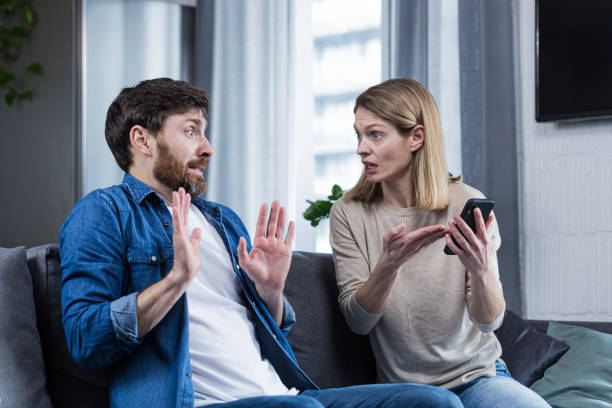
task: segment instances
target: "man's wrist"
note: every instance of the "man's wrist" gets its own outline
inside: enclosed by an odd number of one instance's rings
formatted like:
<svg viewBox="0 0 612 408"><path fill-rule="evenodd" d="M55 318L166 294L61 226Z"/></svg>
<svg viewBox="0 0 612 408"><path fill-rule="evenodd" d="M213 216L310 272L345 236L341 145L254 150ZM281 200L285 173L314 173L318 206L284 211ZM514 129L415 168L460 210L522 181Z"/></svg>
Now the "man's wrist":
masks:
<svg viewBox="0 0 612 408"><path fill-rule="evenodd" d="M179 268L175 266L168 273L162 280L166 282L170 289L175 289L185 291L189 285L190 281L188 274Z"/></svg>

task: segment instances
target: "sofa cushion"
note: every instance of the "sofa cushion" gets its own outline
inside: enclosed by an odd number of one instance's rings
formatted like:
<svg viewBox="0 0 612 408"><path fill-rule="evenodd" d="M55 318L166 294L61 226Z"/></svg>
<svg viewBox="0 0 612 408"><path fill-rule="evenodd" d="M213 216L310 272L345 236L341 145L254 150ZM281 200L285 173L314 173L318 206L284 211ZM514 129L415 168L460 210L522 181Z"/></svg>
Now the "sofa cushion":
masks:
<svg viewBox="0 0 612 408"><path fill-rule="evenodd" d="M553 406L561 408L578 407L610 407L612 400L612 334L600 332L586 328L552 321L548 327L547 334L570 345L570 349L560 358L558 362L547 370L543 378L533 384L532 389L539 394Z"/></svg>
<svg viewBox="0 0 612 408"><path fill-rule="evenodd" d="M37 321L33 295L32 279L26 264L26 252L24 247L8 249L0 247L0 407L51 407L51 403L45 387L46 380L45 373L45 367L37 325Z"/></svg>
<svg viewBox="0 0 612 408"><path fill-rule="evenodd" d="M320 388L339 387L360 384L372 383L376 381L374 359L371 351L368 337L354 334L347 325L337 303L338 291L336 283L333 260L330 254L294 251L291 266L285 286L285 293L296 313L296 323L289 335L288 339L302 368Z"/></svg>
<svg viewBox="0 0 612 408"><path fill-rule="evenodd" d="M546 369L555 363L569 349L567 345L531 327L522 319L511 311L507 311L502 326L495 333L499 340L502 347L502 358L507 365L512 376L523 385L529 386L542 377Z"/></svg>
<svg viewBox="0 0 612 408"><path fill-rule="evenodd" d="M27 250L27 262L31 273L34 286L34 296L39 324L38 324L47 371L48 389L54 407L80 408L91 407L108 407L109 403L108 394L108 370L94 370L81 368L74 362L68 350L62 323L61 302L61 276L58 244L50 244L31 248Z"/></svg>

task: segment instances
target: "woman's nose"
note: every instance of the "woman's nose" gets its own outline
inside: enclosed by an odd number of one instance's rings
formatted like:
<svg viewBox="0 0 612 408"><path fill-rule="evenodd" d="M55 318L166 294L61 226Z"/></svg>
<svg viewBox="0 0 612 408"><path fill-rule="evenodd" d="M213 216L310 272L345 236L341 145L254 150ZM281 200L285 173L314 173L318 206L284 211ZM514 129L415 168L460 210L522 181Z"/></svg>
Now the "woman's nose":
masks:
<svg viewBox="0 0 612 408"><path fill-rule="evenodd" d="M365 139L361 138L358 142L357 153L359 155L366 155L372 152L369 145Z"/></svg>

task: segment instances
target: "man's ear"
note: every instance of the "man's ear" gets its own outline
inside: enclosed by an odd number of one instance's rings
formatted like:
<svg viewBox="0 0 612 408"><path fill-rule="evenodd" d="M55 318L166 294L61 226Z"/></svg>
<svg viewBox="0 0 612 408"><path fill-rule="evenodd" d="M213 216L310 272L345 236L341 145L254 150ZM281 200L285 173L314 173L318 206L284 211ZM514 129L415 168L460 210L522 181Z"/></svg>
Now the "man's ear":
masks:
<svg viewBox="0 0 612 408"><path fill-rule="evenodd" d="M424 127L421 125L416 125L411 131L411 141L410 148L412 152L415 152L420 149L424 142Z"/></svg>
<svg viewBox="0 0 612 408"><path fill-rule="evenodd" d="M152 134L143 127L139 125L134 125L130 130L130 144L131 148L141 153L146 156L152 156L152 142L154 138Z"/></svg>

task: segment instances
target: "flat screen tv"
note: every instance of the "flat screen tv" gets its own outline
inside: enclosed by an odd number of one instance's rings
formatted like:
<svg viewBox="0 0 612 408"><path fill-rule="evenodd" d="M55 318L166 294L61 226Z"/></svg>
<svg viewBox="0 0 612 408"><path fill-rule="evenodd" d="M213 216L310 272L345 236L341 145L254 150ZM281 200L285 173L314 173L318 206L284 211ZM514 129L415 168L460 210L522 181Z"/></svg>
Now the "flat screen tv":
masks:
<svg viewBox="0 0 612 408"><path fill-rule="evenodd" d="M540 122L549 121L580 120L595 118L612 117L612 0L536 0L536 120Z"/></svg>

